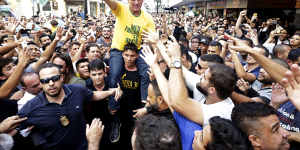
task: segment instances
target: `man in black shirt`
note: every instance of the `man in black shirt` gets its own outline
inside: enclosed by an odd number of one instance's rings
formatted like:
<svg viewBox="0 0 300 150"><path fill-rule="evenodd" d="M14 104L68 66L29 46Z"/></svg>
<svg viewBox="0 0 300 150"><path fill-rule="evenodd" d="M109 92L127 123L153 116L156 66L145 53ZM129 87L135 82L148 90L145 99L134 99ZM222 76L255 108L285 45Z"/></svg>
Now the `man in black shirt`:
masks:
<svg viewBox="0 0 300 150"><path fill-rule="evenodd" d="M100 118L104 125L105 126L100 146L101 146L100 149L107 149L112 148L113 145L110 144L109 135L110 128L111 116L108 109L108 97L103 101L91 101L86 103L85 110L85 116L88 122L91 123L94 117L95 118ZM109 91L114 90L115 90L119 93L118 96L122 94L120 87L115 89L109 89L108 83L106 79L107 74L106 74L105 70L105 66L104 62L100 59L95 59L88 64L88 68L90 76L90 78L86 80L86 87L91 90L94 91L107 91L109 95Z"/></svg>
<svg viewBox="0 0 300 150"><path fill-rule="evenodd" d="M121 143L127 144L129 149L131 148L130 142L130 138L133 132L134 120L133 116L134 114L133 110L143 107L141 99L140 86L140 77L138 71L137 64L136 66L136 61L138 57L138 47L134 44L130 43L125 46L122 55L124 62L124 69L121 75L121 81L120 85L123 92L123 95L119 102L113 101L115 102L110 101L110 109L112 105L115 108L121 108L117 112L117 114L113 115L114 121L112 125L111 139L119 139L120 135L120 129L122 133ZM122 128L120 127L120 123L122 123Z"/></svg>

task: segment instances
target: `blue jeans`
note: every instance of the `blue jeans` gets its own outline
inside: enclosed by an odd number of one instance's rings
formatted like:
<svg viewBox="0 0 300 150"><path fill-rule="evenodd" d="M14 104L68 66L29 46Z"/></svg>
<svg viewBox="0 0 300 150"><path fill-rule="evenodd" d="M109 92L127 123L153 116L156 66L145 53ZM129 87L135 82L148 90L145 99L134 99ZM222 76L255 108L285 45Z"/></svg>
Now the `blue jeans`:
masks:
<svg viewBox="0 0 300 150"><path fill-rule="evenodd" d="M120 83L121 75L121 74L124 70L124 61L122 55L122 51L121 51L117 49L111 49L110 52L109 67L110 65L109 78L109 87L112 88L116 88L118 83ZM141 57L137 57L139 58L136 61L136 63L140 77L140 86L141 98L142 100L146 100L147 99L148 91L147 91L150 80L147 72L149 67ZM110 110L117 110L121 107L120 106L119 102L115 101L113 96L112 95L109 99L109 106ZM139 55L142 55L140 50Z"/></svg>

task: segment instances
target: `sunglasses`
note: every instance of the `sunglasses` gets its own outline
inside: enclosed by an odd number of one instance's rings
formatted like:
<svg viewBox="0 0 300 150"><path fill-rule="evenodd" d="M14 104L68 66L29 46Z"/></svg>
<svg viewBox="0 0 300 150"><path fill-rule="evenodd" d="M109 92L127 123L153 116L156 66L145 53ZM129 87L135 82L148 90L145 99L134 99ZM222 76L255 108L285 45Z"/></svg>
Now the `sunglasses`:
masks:
<svg viewBox="0 0 300 150"><path fill-rule="evenodd" d="M50 81L55 82L61 79L60 78L61 75L56 75L54 76L53 76L49 78L44 79L40 79L40 82L43 84L48 84Z"/></svg>

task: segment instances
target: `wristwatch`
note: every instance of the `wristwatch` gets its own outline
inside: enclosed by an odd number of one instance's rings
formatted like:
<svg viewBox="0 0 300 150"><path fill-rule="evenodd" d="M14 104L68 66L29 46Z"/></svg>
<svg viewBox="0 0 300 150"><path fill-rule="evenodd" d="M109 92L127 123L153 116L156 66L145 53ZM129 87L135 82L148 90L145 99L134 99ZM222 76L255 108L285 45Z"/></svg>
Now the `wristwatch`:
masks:
<svg viewBox="0 0 300 150"><path fill-rule="evenodd" d="M171 68L181 69L182 64L180 58L176 58L178 59L174 59L171 64L170 67Z"/></svg>

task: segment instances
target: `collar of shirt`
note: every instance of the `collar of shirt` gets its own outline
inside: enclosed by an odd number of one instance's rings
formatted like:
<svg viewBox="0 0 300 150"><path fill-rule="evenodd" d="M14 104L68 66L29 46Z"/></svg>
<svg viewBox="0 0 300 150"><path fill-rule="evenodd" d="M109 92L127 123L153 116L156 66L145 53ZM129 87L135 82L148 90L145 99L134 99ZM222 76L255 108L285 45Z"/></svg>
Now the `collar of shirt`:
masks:
<svg viewBox="0 0 300 150"><path fill-rule="evenodd" d="M67 99L68 96L69 98L72 93L71 89L67 86L65 85L62 86L62 87L65 93L64 99L62 104L65 103L65 102ZM38 97L42 100L42 105L46 105L50 103L49 102L46 97L44 92L40 92L42 93L39 93Z"/></svg>

